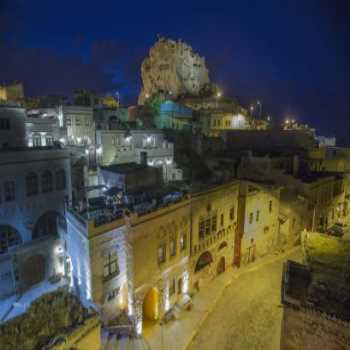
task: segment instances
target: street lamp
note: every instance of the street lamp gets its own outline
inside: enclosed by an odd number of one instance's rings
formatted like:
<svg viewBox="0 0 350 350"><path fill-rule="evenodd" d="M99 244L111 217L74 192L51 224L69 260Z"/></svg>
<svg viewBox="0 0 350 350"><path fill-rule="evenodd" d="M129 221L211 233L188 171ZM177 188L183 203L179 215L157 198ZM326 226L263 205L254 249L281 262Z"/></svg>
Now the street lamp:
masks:
<svg viewBox="0 0 350 350"><path fill-rule="evenodd" d="M219 90L216 94L216 108L218 108L218 100L222 95L220 91Z"/></svg>

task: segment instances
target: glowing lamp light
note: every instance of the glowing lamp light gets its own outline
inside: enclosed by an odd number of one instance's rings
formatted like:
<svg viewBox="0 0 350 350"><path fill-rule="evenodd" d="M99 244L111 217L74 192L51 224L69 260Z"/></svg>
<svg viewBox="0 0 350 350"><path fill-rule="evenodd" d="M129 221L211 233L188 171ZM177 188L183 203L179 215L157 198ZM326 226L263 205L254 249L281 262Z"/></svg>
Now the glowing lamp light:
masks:
<svg viewBox="0 0 350 350"><path fill-rule="evenodd" d="M65 141L65 138L61 138L58 140L62 143L65 143L66 139Z"/></svg>
<svg viewBox="0 0 350 350"><path fill-rule="evenodd" d="M286 119L285 122L285 124L289 124L290 120L289 122L289 119Z"/></svg>
<svg viewBox="0 0 350 350"><path fill-rule="evenodd" d="M77 137L77 142L80 143L82 139L80 138L82 137Z"/></svg>
<svg viewBox="0 0 350 350"><path fill-rule="evenodd" d="M150 96L147 92L145 95L145 96L147 100Z"/></svg>
<svg viewBox="0 0 350 350"><path fill-rule="evenodd" d="M96 151L98 155L101 155L103 150L102 151L102 146L98 147Z"/></svg>
<svg viewBox="0 0 350 350"><path fill-rule="evenodd" d="M148 143L150 143L152 139L149 135L146 140L147 140Z"/></svg>
<svg viewBox="0 0 350 350"><path fill-rule="evenodd" d="M217 92L216 97L219 98L222 96L221 92Z"/></svg>

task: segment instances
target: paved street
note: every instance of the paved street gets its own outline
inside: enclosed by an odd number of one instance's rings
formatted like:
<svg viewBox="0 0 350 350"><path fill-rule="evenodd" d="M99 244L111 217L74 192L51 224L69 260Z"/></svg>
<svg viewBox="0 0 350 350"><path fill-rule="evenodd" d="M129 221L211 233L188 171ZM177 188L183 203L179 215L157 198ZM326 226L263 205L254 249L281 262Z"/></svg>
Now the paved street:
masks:
<svg viewBox="0 0 350 350"><path fill-rule="evenodd" d="M253 270L242 275L231 284L224 292L213 311L202 325L198 333L190 345L188 349L193 350L237 350L247 350L251 349L258 350L275 350L279 349L280 332L282 312L280 301L281 297L280 287L281 283L282 264L287 258L261 267L257 267ZM291 254L288 258L290 259L300 261L301 255L299 251Z"/></svg>

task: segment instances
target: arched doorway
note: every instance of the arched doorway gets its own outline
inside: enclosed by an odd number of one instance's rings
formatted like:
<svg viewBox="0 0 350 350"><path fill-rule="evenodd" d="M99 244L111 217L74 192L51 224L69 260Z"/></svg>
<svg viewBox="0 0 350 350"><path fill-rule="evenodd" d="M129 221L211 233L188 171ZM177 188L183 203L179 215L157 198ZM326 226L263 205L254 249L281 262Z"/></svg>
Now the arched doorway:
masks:
<svg viewBox="0 0 350 350"><path fill-rule="evenodd" d="M49 211L40 216L35 225L32 235L32 240L39 238L49 235L58 235L59 232L66 231L66 221L64 217L59 213L55 211Z"/></svg>
<svg viewBox="0 0 350 350"><path fill-rule="evenodd" d="M217 266L217 273L218 275L224 272L225 272L225 257L221 257Z"/></svg>
<svg viewBox="0 0 350 350"><path fill-rule="evenodd" d="M45 274L46 270L45 265L46 264L45 259L42 255L37 254L32 256L25 260L23 264L21 269L21 273L23 284L23 289L27 289L41 282L45 279Z"/></svg>
<svg viewBox="0 0 350 350"><path fill-rule="evenodd" d="M153 321L158 319L159 317L159 293L157 288L151 288L147 293L144 298L143 305L143 317L144 319Z"/></svg>
<svg viewBox="0 0 350 350"><path fill-rule="evenodd" d="M212 256L207 250L206 252L202 253L198 259L195 268L195 273L203 269L207 266L213 261Z"/></svg>

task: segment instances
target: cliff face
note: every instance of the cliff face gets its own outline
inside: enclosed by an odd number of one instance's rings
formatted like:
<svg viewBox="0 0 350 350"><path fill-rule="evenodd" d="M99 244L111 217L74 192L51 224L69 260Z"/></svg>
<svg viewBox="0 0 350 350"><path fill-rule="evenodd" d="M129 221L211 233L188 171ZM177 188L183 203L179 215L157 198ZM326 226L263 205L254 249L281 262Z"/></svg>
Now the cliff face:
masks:
<svg viewBox="0 0 350 350"><path fill-rule="evenodd" d="M139 104L143 104L146 98L155 93L160 92L176 97L181 94L197 95L202 87L209 82L208 71L205 65L205 58L193 52L192 47L183 42L160 38L149 51L149 56L144 59L141 68L143 87L139 96Z"/></svg>

